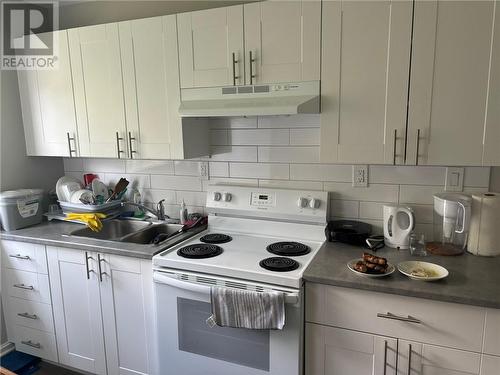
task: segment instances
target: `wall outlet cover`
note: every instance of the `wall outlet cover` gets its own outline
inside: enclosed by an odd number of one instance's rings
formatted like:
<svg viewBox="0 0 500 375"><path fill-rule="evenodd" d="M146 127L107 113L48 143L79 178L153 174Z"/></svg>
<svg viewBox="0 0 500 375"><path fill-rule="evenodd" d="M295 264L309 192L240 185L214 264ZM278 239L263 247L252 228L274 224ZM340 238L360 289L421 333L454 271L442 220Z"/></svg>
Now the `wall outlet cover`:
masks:
<svg viewBox="0 0 500 375"><path fill-rule="evenodd" d="M209 180L209 163L203 161L199 163L199 175L202 180Z"/></svg>
<svg viewBox="0 0 500 375"><path fill-rule="evenodd" d="M462 192L463 190L464 173L465 169L458 167L447 167L446 170L445 187L445 191L452 192Z"/></svg>
<svg viewBox="0 0 500 375"><path fill-rule="evenodd" d="M366 165L353 165L352 168L352 186L355 187L367 187L368 185L368 166Z"/></svg>

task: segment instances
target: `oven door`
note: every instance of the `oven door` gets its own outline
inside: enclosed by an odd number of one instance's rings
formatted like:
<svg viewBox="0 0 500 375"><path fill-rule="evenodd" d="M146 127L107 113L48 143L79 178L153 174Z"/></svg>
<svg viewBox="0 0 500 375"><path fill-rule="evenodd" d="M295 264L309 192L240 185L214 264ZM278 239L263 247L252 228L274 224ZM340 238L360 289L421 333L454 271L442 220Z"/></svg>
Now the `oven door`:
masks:
<svg viewBox="0 0 500 375"><path fill-rule="evenodd" d="M295 291L291 298L286 298L285 325L284 330L252 330L240 328L209 326L207 319L211 316L210 287L201 283L179 280L174 271L170 272L154 271L157 319L159 362L160 374L165 375L173 374L192 375L255 375L298 375L302 373L302 354L301 293ZM207 280L207 277L200 275L200 279Z"/></svg>

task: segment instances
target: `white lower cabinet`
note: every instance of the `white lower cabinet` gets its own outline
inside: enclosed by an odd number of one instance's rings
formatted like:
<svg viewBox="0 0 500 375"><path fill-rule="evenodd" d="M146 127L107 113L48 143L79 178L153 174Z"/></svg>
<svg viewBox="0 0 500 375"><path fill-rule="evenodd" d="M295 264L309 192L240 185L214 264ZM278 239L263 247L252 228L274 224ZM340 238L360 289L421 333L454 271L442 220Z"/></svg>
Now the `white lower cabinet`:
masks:
<svg viewBox="0 0 500 375"><path fill-rule="evenodd" d="M500 375L500 357L495 354L498 328L498 310L428 300L318 284L308 283L306 287L306 339L305 343L306 361L306 375L380 375L384 374L409 375Z"/></svg>
<svg viewBox="0 0 500 375"><path fill-rule="evenodd" d="M397 339L320 325L311 323L306 323L306 375L366 375L377 374L396 375Z"/></svg>
<svg viewBox="0 0 500 375"><path fill-rule="evenodd" d="M98 253L54 247L48 247L48 259L59 359L62 364L95 374L127 375L132 374L149 374L153 372L154 356L151 322L150 310L152 306L152 279L150 262L126 257L106 255Z"/></svg>

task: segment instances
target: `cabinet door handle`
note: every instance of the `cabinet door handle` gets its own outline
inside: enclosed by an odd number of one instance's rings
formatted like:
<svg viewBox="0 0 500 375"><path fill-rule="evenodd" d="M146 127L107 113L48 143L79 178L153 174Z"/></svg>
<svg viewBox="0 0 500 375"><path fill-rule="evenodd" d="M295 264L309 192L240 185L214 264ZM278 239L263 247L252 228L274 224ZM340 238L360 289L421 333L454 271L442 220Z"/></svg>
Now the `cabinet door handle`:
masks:
<svg viewBox="0 0 500 375"><path fill-rule="evenodd" d="M417 129L416 144L416 150L415 161L415 165L419 166L418 165L419 160L419 156L420 138L420 129Z"/></svg>
<svg viewBox="0 0 500 375"><path fill-rule="evenodd" d="M116 133L116 138L117 152L117 156L119 160L121 157L121 155L124 151L120 149L120 141L124 140L123 139L123 137L120 137L118 130Z"/></svg>
<svg viewBox="0 0 500 375"><path fill-rule="evenodd" d="M38 319L38 316L35 314L30 314L26 312L24 313L18 313L17 315L21 317L30 319L34 320Z"/></svg>
<svg viewBox="0 0 500 375"><path fill-rule="evenodd" d="M88 252L85 252L86 271L87 278L89 281L90 277L90 273L95 271L93 269L92 271L89 267L89 263L88 260L90 259L94 259L90 256L88 256Z"/></svg>
<svg viewBox="0 0 500 375"><path fill-rule="evenodd" d="M106 261L105 260L99 253L98 255L98 260L99 276L101 283L103 280L103 275L107 275L107 273L102 271L102 268L101 263Z"/></svg>
<svg viewBox="0 0 500 375"><path fill-rule="evenodd" d="M39 343L34 343L30 340L26 341L21 341L22 344L33 347L39 349L41 348L41 344Z"/></svg>
<svg viewBox="0 0 500 375"><path fill-rule="evenodd" d="M387 363L387 355L388 345L387 341L384 341L384 360L383 358L384 363L383 374L386 375Z"/></svg>
<svg viewBox="0 0 500 375"><path fill-rule="evenodd" d="M69 153L69 157L73 157L73 154L74 152L76 156L77 149L72 149L71 145L71 141L76 141L76 139L75 137L71 137L69 132L67 132L67 140Z"/></svg>
<svg viewBox="0 0 500 375"><path fill-rule="evenodd" d="M253 83L253 79L257 77L256 76L253 71L253 65L256 60L253 58L253 54L252 51L249 51L249 67L250 85L254 84Z"/></svg>
<svg viewBox="0 0 500 375"><path fill-rule="evenodd" d="M407 375L411 375L411 367L412 351L412 345L410 344L409 343L408 360L408 366Z"/></svg>
<svg viewBox="0 0 500 375"><path fill-rule="evenodd" d="M396 165L396 157L397 139L397 129L394 129L393 149L393 165Z"/></svg>
<svg viewBox="0 0 500 375"><path fill-rule="evenodd" d="M28 256L23 256L20 254L10 254L9 257L15 258L23 260L29 260L32 259Z"/></svg>
<svg viewBox="0 0 500 375"><path fill-rule="evenodd" d="M420 324L422 323L419 319L412 317L409 315L406 317L402 317L388 312L386 313L377 313L377 317L382 318L395 320L413 323Z"/></svg>
<svg viewBox="0 0 500 375"><path fill-rule="evenodd" d="M238 77L240 76L236 75L236 65L238 62L238 61L234 52L232 54L232 63L233 81L233 86L236 86L236 80L240 78Z"/></svg>
<svg viewBox="0 0 500 375"><path fill-rule="evenodd" d="M30 290L34 290L34 287L31 285L27 286L29 285L21 284L14 284L13 286L20 289Z"/></svg>
<svg viewBox="0 0 500 375"><path fill-rule="evenodd" d="M129 146L130 158L133 159L133 155L138 152L134 150L133 149L133 145L132 141L134 141L137 139L134 137L132 137L132 134L129 130L128 134L129 140Z"/></svg>

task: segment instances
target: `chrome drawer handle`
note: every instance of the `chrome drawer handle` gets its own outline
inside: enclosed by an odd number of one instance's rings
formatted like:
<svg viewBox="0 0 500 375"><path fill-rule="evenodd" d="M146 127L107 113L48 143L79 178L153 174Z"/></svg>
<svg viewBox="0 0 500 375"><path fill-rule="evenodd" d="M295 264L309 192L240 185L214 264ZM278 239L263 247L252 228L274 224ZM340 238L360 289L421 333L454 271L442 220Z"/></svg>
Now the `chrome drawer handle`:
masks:
<svg viewBox="0 0 500 375"><path fill-rule="evenodd" d="M29 260L32 259L28 256L23 256L20 254L10 254L9 257L25 260Z"/></svg>
<svg viewBox="0 0 500 375"><path fill-rule="evenodd" d="M395 315L389 312L385 313L387 314L381 313L377 313L377 317L407 322L419 324L423 323L420 320L409 315L407 317L403 317Z"/></svg>
<svg viewBox="0 0 500 375"><path fill-rule="evenodd" d="M17 288L28 290L34 290L34 287L31 285L28 286L24 284L14 284L13 286Z"/></svg>
<svg viewBox="0 0 500 375"><path fill-rule="evenodd" d="M38 316L36 314L32 314L32 315L26 312L24 313L18 313L17 315L21 317L30 319L34 320L38 319Z"/></svg>
<svg viewBox="0 0 500 375"><path fill-rule="evenodd" d="M39 349L41 348L41 344L39 343L34 343L30 340L26 341L21 341L22 344L33 347Z"/></svg>

